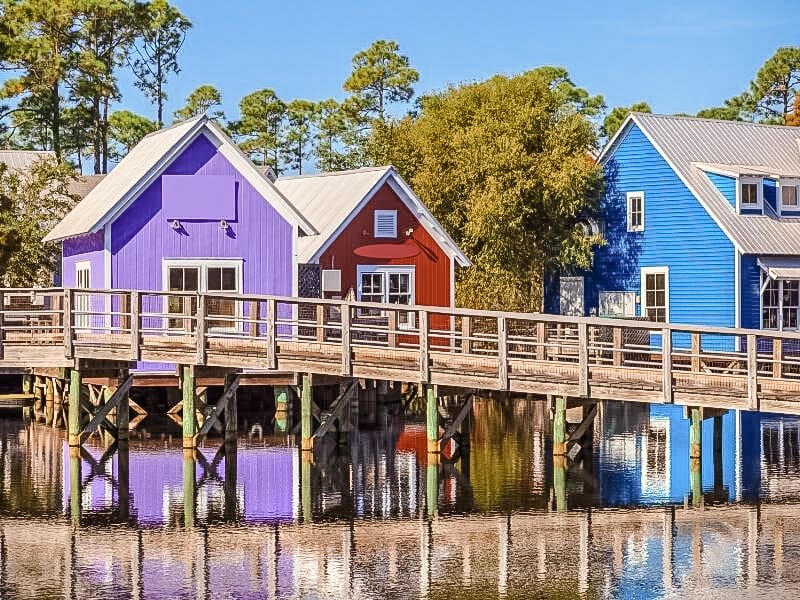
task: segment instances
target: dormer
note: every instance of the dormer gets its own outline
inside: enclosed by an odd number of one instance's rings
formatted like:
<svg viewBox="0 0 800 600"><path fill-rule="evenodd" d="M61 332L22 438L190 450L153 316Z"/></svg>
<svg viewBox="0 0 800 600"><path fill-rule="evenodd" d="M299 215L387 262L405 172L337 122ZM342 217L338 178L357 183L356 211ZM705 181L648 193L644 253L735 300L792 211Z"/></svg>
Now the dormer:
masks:
<svg viewBox="0 0 800 600"><path fill-rule="evenodd" d="M787 217L796 217L800 216L800 177L787 177L781 176L777 181L778 214Z"/></svg>
<svg viewBox="0 0 800 600"><path fill-rule="evenodd" d="M779 212L778 201L778 178L765 167L754 166L731 165L711 163L692 163L698 168L703 171L705 175L737 213L743 215L762 215L770 209L774 212Z"/></svg>
<svg viewBox="0 0 800 600"><path fill-rule="evenodd" d="M756 175L741 175L737 178L736 187L736 206L738 214L754 214L759 215L763 214L764 198L764 178Z"/></svg>

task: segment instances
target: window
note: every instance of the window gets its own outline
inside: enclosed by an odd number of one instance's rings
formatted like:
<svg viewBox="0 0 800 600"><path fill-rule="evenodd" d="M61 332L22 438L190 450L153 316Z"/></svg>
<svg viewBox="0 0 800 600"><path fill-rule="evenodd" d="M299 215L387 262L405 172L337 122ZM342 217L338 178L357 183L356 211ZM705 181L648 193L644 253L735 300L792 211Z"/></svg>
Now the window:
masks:
<svg viewBox="0 0 800 600"><path fill-rule="evenodd" d="M782 288L782 329L798 329L798 313L800 309L800 280L781 280Z"/></svg>
<svg viewBox="0 0 800 600"><path fill-rule="evenodd" d="M78 328L88 328L90 325L90 319L91 315L87 314L90 309L90 295L87 293L75 293L75 326ZM91 265L89 261L81 261L76 263L75 267L76 271L75 284L76 288L81 289L89 289L91 286Z"/></svg>
<svg viewBox="0 0 800 600"><path fill-rule="evenodd" d="M758 185L754 183L743 183L742 188L741 205L752 205L754 206L758 204Z"/></svg>
<svg viewBox="0 0 800 600"><path fill-rule="evenodd" d="M766 287L763 292L762 297L762 329L778 329L779 327L780 293L780 282L769 278Z"/></svg>
<svg viewBox="0 0 800 600"><path fill-rule="evenodd" d="M642 269L642 315L650 320L660 322L667 322L669 313L668 306L668 272L666 268L660 267L654 268L646 268Z"/></svg>
<svg viewBox="0 0 800 600"><path fill-rule="evenodd" d="M630 232L639 232L644 230L644 192L630 192L626 194L627 202L627 230Z"/></svg>
<svg viewBox="0 0 800 600"><path fill-rule="evenodd" d="M172 292L203 292L223 294L241 292L241 260L204 260L165 260L164 267L165 289ZM206 307L206 315L222 317L207 322L208 329L232 329L236 327L235 319L238 315L239 306L234 298L209 298ZM167 313L188 316L197 315L197 299L196 295L177 295L168 297ZM193 318L169 318L168 328L194 331L196 324Z"/></svg>
<svg viewBox="0 0 800 600"><path fill-rule="evenodd" d="M763 329L790 330L796 330L800 328L800 280L793 279L779 280L769 278L764 282L762 273L762 287L761 304L762 320L761 325Z"/></svg>
<svg viewBox="0 0 800 600"><path fill-rule="evenodd" d="M397 238L397 210L376 210L374 214L374 237L379 238Z"/></svg>
<svg viewBox="0 0 800 600"><path fill-rule="evenodd" d="M414 305L414 267L374 266L358 265L358 278L359 284L358 295L359 301L407 305ZM413 313L401 312L398 315L398 328L412 328L414 323ZM362 310L360 314L364 316L381 316L381 311Z"/></svg>
<svg viewBox="0 0 800 600"><path fill-rule="evenodd" d="M781 190L781 203L782 207L793 208L797 208L798 204L797 185L793 184L784 184L782 183L780 188Z"/></svg>

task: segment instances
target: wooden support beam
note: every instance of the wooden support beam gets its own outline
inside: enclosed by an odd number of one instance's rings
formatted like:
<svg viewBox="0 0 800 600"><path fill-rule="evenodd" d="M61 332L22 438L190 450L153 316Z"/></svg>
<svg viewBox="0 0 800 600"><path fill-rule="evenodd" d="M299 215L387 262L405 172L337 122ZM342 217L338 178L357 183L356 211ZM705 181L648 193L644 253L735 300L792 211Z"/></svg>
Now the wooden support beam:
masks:
<svg viewBox="0 0 800 600"><path fill-rule="evenodd" d="M553 455L558 456L566 455L566 397L558 395L554 399L553 432Z"/></svg>
<svg viewBox="0 0 800 600"><path fill-rule="evenodd" d="M228 399L225 409L225 442L231 442L237 440L238 430L238 399L237 390L233 390ZM229 376L227 379L224 395L228 393L235 380L238 389L239 384L239 380L238 376Z"/></svg>
<svg viewBox="0 0 800 600"><path fill-rule="evenodd" d="M220 417L228 406L231 399L235 397L237 391L239 386L239 376L235 376L230 382L217 402L208 413L205 421L202 426L194 437L194 442L195 446L207 435L215 424L219 422ZM187 420L186 415L186 409L184 406L184 424Z"/></svg>
<svg viewBox="0 0 800 600"><path fill-rule="evenodd" d="M313 435L313 439L320 439L325 436L336 421L338 421L341 427L346 417L353 393L358 391L358 380L352 380L338 396L332 405L329 413L321 419L321 423Z"/></svg>
<svg viewBox="0 0 800 600"><path fill-rule="evenodd" d="M81 375L80 371L73 368L70 372L69 399L68 414L68 441L70 446L79 446L81 442L80 440L81 424Z"/></svg>
<svg viewBox="0 0 800 600"><path fill-rule="evenodd" d="M438 432L439 423L438 408L438 404L435 391L434 386L424 384L426 403L426 423L427 445L428 453L439 453Z"/></svg>
<svg viewBox="0 0 800 600"><path fill-rule="evenodd" d="M612 335L613 341L613 358L612 362L614 367L622 367L624 363L624 353L623 349L624 335L624 330L620 327L614 327Z"/></svg>
<svg viewBox="0 0 800 600"><path fill-rule="evenodd" d="M580 441L586 434L593 425L598 411L598 404L594 404L584 418L576 430L568 436L567 443L569 449L567 453L568 458L574 461L583 448L583 446Z"/></svg>
<svg viewBox="0 0 800 600"><path fill-rule="evenodd" d="M783 348L782 341L779 337L772 340L773 360L772 369L774 378L779 379L783 377Z"/></svg>
<svg viewBox="0 0 800 600"><path fill-rule="evenodd" d="M429 333L428 313L425 311L419 311L419 369L420 381L427 384L430 380L430 365L428 337Z"/></svg>
<svg viewBox="0 0 800 600"><path fill-rule="evenodd" d="M73 333L72 292L71 288L64 291L64 313L63 336L65 355L68 358L73 358L74 354L73 349Z"/></svg>
<svg viewBox="0 0 800 600"><path fill-rule="evenodd" d="M471 338L473 333L472 328L472 320L470 316L461 316L461 336L462 334L461 349L463 354L472 354L472 340Z"/></svg>
<svg viewBox="0 0 800 600"><path fill-rule="evenodd" d="M588 327L585 321L578 322L578 364L579 386L579 395L582 397L589 397L589 392L588 343Z"/></svg>
<svg viewBox="0 0 800 600"><path fill-rule="evenodd" d="M259 306L260 302L257 300L250 300L248 303L249 314L248 312L249 324L248 329L250 337L258 337L259 333L259 324L256 322L259 318Z"/></svg>
<svg viewBox="0 0 800 600"><path fill-rule="evenodd" d="M93 415L90 421L80 434L80 442L82 443L103 424L110 412L119 405L128 394L133 383L133 376L129 375L123 383L112 395Z"/></svg>
<svg viewBox="0 0 800 600"><path fill-rule="evenodd" d="M690 445L690 458L695 458L700 459L702 451L702 409L698 407L689 407L688 410L690 422L690 437L689 441Z"/></svg>
<svg viewBox="0 0 800 600"><path fill-rule="evenodd" d="M498 386L501 391L507 391L509 382L508 377L508 351L507 322L505 316L500 316L497 318L498 340Z"/></svg>
<svg viewBox="0 0 800 600"><path fill-rule="evenodd" d="M5 331L4 314L6 309L5 306L5 297L4 293L0 290L0 360L4 359L4 345Z"/></svg>
<svg viewBox="0 0 800 600"><path fill-rule="evenodd" d="M207 309L206 294L199 294L197 301L196 326L195 330L196 346L196 354L195 365L206 365L206 336L207 322L206 317Z"/></svg>
<svg viewBox="0 0 800 600"><path fill-rule="evenodd" d="M672 369L673 365L672 360L672 341L671 330L666 327L662 329L662 402L670 404L673 402L673 376Z"/></svg>
<svg viewBox="0 0 800 600"><path fill-rule="evenodd" d="M196 393L194 368L190 365L182 365L182 394L183 408L182 412L183 446L184 449L191 449L195 448L196 421L195 416L195 397Z"/></svg>
<svg viewBox="0 0 800 600"><path fill-rule="evenodd" d="M340 308L341 320L341 374L344 376L352 376L352 361L351 338L351 316L349 304L342 304Z"/></svg>
<svg viewBox="0 0 800 600"><path fill-rule="evenodd" d="M387 346L390 348L395 348L397 345L397 334L398 312L394 310L390 310L388 313L387 340Z"/></svg>
<svg viewBox="0 0 800 600"><path fill-rule="evenodd" d="M701 370L701 360L700 356L702 347L701 342L701 335L697 332L691 332L691 371L698 374Z"/></svg>
<svg viewBox="0 0 800 600"><path fill-rule="evenodd" d="M458 432L461 425L467 419L468 421L473 402L473 396L471 393L467 398L456 417L445 430L440 442L440 450L444 450L445 446L449 443L450 439Z"/></svg>
<svg viewBox="0 0 800 600"><path fill-rule="evenodd" d="M325 305L319 304L315 308L316 323L315 332L316 342L324 342L326 337L325 324Z"/></svg>
<svg viewBox="0 0 800 600"><path fill-rule="evenodd" d="M138 361L141 355L140 344L141 337L140 333L141 323L142 301L141 294L137 291L130 292L130 310L131 314L130 321L130 352L131 360Z"/></svg>
<svg viewBox="0 0 800 600"><path fill-rule="evenodd" d="M301 392L301 447L303 451L309 451L313 449L312 430L312 394L313 390L310 375L304 373Z"/></svg>
<svg viewBox="0 0 800 600"><path fill-rule="evenodd" d="M276 309L276 302L274 298L271 298L266 301L266 332L267 354L267 368L273 370L277 368L277 349L276 347L277 341L276 320L277 316Z"/></svg>
<svg viewBox="0 0 800 600"><path fill-rule="evenodd" d="M755 334L747 334L747 380L748 410L757 411L759 406L758 395L757 364L757 338Z"/></svg>
<svg viewBox="0 0 800 600"><path fill-rule="evenodd" d="M49 377L45 377L45 408L44 412L45 416L45 426L52 426L54 415L54 399L55 395L53 378Z"/></svg>

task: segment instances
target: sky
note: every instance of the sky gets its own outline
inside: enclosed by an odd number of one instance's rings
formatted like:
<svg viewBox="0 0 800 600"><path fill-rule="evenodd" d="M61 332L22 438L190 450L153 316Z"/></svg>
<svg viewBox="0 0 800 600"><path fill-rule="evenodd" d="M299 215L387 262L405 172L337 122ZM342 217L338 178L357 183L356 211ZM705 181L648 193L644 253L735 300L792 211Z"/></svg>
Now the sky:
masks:
<svg viewBox="0 0 800 600"><path fill-rule="evenodd" d="M257 89L272 88L283 100L343 98L342 83L350 72L352 56L378 39L394 39L420 74L417 93L438 90L461 82L481 80L498 73L515 74L542 65L565 66L575 83L593 94L602 94L610 107L646 100L656 113L694 113L743 91L765 60L780 46L800 44L800 11L796 11L796 0L668 0L656 3L643 0L460 1L408 0L401 2L360 1L172 0L193 23L179 58L183 70L168 83L168 113L181 106L186 95L200 84L212 84L221 90L227 118L236 118L241 97ZM129 77L122 77L123 106L154 119L155 110L130 83Z"/></svg>

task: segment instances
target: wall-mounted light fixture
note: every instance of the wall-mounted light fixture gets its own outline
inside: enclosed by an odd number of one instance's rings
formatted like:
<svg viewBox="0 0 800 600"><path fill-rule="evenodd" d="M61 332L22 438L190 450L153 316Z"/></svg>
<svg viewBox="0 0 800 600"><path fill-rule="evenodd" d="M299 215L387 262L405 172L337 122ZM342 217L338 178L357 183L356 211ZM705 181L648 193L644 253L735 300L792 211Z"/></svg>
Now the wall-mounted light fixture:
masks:
<svg viewBox="0 0 800 600"><path fill-rule="evenodd" d="M225 231L228 229L228 224L226 220L224 219L223 219L219 221L219 229Z"/></svg>
<svg viewBox="0 0 800 600"><path fill-rule="evenodd" d="M409 228L405 230L405 235L410 238L414 231L413 227L409 227Z"/></svg>
<svg viewBox="0 0 800 600"><path fill-rule="evenodd" d="M179 220L177 219L173 219L175 220L172 220L170 225L173 230L178 230L181 228L181 224Z"/></svg>

